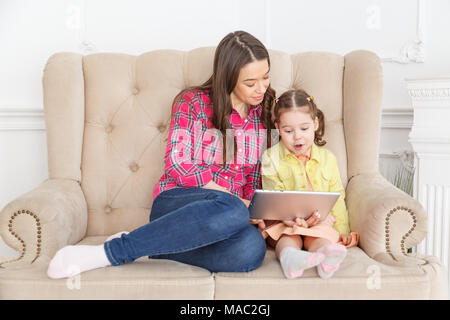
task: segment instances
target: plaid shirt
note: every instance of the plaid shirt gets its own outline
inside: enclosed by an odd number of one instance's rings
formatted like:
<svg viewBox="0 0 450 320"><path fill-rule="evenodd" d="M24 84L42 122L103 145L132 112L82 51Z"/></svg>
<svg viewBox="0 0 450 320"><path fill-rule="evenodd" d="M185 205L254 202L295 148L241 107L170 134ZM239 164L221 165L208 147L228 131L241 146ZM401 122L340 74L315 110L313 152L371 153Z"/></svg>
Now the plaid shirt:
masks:
<svg viewBox="0 0 450 320"><path fill-rule="evenodd" d="M234 108L230 117L231 128L226 131L226 166L223 165L223 141L221 132L213 127L210 118L213 112L208 91L196 90L183 95L174 106L164 159L165 164L164 173L156 185L153 194L153 200L162 192L177 187L201 187L212 180L219 185L227 189L236 196L250 200L256 188L261 188L260 164L260 157L266 148L264 146L266 133L260 119L262 111L262 105L251 106L247 119L242 120L238 112ZM236 159L234 159L234 136L237 144Z"/></svg>

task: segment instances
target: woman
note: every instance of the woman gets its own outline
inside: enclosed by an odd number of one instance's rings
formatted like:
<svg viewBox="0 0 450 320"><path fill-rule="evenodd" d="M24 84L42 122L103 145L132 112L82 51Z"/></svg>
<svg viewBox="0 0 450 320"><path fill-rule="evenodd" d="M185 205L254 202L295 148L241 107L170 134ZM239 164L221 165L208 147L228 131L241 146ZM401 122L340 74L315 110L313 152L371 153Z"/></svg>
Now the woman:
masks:
<svg viewBox="0 0 450 320"><path fill-rule="evenodd" d="M202 267L213 272L245 272L258 268L264 259L266 248L265 241L258 229L249 223L248 207L254 191L260 184L260 166L259 157L263 152L261 143L265 128L270 128L270 108L276 92L270 87L269 71L271 67L268 52L261 42L246 32L238 31L227 35L219 44L215 53L212 76L202 85L184 90L175 97L172 109L172 115L165 156L165 171L155 188L149 223L129 233L122 232L112 236L101 246L67 246L59 250L50 263L47 274L52 278L70 277L85 271L110 265L117 266L144 256L154 259L168 259ZM230 135L236 138L227 139Z"/></svg>

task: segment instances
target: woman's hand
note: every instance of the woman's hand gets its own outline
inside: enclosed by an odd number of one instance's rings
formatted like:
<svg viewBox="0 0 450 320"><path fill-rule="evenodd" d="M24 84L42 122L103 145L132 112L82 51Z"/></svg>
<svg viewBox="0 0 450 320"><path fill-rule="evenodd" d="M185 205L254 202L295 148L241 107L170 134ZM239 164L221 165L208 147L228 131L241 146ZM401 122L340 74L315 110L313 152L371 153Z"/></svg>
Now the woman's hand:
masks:
<svg viewBox="0 0 450 320"><path fill-rule="evenodd" d="M258 225L258 229L261 233L266 227L264 220L260 219L251 219L249 220L250 224L256 224Z"/></svg>
<svg viewBox="0 0 450 320"><path fill-rule="evenodd" d="M242 198L238 198L242 201L243 201L247 208L248 208L251 202L251 200L244 199Z"/></svg>
<svg viewBox="0 0 450 320"><path fill-rule="evenodd" d="M201 188L216 190L228 193L228 194L232 194L230 191L214 182L212 179L210 182L209 182ZM243 201L247 208L248 208L251 202L250 200L239 198L242 202Z"/></svg>
<svg viewBox="0 0 450 320"><path fill-rule="evenodd" d="M201 188L216 190L225 192L231 194L231 192L227 190L227 189L219 185L212 180L210 181Z"/></svg>

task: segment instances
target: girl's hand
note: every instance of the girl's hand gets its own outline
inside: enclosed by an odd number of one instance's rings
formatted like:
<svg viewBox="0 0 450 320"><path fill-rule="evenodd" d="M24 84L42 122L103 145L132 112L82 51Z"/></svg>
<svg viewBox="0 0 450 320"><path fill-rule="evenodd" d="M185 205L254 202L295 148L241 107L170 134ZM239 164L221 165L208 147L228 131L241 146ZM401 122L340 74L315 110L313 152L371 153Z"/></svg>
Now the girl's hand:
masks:
<svg viewBox="0 0 450 320"><path fill-rule="evenodd" d="M346 235L340 234L339 239L338 243L339 242L341 243L345 246L347 246L351 244L352 240L352 236L350 235Z"/></svg>
<svg viewBox="0 0 450 320"><path fill-rule="evenodd" d="M305 219L299 218L298 217L295 219L296 225L297 225L301 227L308 228L309 228L310 225L309 225L308 221L303 220Z"/></svg>
<svg viewBox="0 0 450 320"><path fill-rule="evenodd" d="M310 228L311 227L314 226L320 222L320 213L316 210L310 217L306 222Z"/></svg>
<svg viewBox="0 0 450 320"><path fill-rule="evenodd" d="M283 220L283 223L287 226L292 227L296 225L300 226L301 227L308 228L309 226L308 222L303 219L296 217L298 218L296 218L292 220Z"/></svg>
<svg viewBox="0 0 450 320"><path fill-rule="evenodd" d="M250 224L256 224L258 225L258 229L261 233L266 227L264 220L260 219L251 219L249 220Z"/></svg>
<svg viewBox="0 0 450 320"><path fill-rule="evenodd" d="M348 248L357 246L359 242L359 234L356 232L352 232L348 235L340 235L338 243L343 245L347 247Z"/></svg>
<svg viewBox="0 0 450 320"><path fill-rule="evenodd" d="M291 227L295 225L296 223L296 221L294 220L283 220L282 222L287 226Z"/></svg>

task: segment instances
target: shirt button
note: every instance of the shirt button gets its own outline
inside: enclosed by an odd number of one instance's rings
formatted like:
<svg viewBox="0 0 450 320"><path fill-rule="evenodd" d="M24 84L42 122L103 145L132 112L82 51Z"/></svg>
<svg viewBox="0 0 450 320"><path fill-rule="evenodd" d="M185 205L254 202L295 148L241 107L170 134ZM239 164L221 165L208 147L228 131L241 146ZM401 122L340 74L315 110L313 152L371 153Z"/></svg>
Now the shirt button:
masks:
<svg viewBox="0 0 450 320"><path fill-rule="evenodd" d="M241 134L241 132L238 132L237 135L240 136Z"/></svg>
<svg viewBox="0 0 450 320"><path fill-rule="evenodd" d="M235 169L239 169L239 166L236 166Z"/></svg>
<svg viewBox="0 0 450 320"><path fill-rule="evenodd" d="M228 176L225 176L225 179L228 179Z"/></svg>
<svg viewBox="0 0 450 320"><path fill-rule="evenodd" d="M242 149L240 148L239 147L238 152L242 152Z"/></svg>

